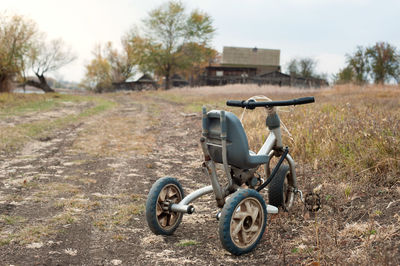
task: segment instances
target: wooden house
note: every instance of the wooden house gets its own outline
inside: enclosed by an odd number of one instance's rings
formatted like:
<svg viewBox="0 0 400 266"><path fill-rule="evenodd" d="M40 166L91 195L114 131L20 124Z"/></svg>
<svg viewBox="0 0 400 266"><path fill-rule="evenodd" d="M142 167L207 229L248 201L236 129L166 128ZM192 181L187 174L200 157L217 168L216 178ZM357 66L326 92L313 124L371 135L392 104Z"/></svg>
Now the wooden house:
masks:
<svg viewBox="0 0 400 266"><path fill-rule="evenodd" d="M253 79L253 82L259 85L263 85L267 84L270 85L287 86L291 86L291 80L292 80L291 76L283 73L279 71L275 71L271 72L265 73L255 76Z"/></svg>
<svg viewBox="0 0 400 266"><path fill-rule="evenodd" d="M247 83L254 77L260 74L268 72L279 71L280 67L279 63L280 59L280 50L236 47L224 47L223 50L222 59L221 63L208 66L202 75L200 85L222 85L236 83Z"/></svg>
<svg viewBox="0 0 400 266"><path fill-rule="evenodd" d="M154 90L158 88L157 84L150 75L146 74L139 74L123 82L112 83L115 90L130 90L134 91L149 90Z"/></svg>

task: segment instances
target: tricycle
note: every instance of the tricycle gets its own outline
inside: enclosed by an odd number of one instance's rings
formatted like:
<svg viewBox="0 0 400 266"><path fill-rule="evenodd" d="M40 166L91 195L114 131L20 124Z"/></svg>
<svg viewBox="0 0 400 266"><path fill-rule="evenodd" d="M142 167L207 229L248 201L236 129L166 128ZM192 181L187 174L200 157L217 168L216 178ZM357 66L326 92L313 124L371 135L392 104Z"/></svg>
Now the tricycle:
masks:
<svg viewBox="0 0 400 266"><path fill-rule="evenodd" d="M289 148L284 146L282 142L281 122L277 112L277 106L303 105L314 102L314 96L294 99L281 101L257 101L253 99L242 101L229 100L226 104L233 107L239 107L248 109L265 108L267 112L266 119L266 125L269 130L269 135L260 149L257 153L249 150L248 140L241 122L235 114L222 110L215 110L207 111L203 106L202 115L202 135L200 142L204 156L203 168L205 173L211 181L211 185L195 190L185 197L183 189L178 179L171 177L164 177L157 180L152 186L149 192L146 204L146 219L149 227L153 233L161 235L172 235L181 223L183 214L193 214L196 210L191 203L205 194L214 193L217 206L221 209L216 216L219 221L219 237L223 247L235 256L251 252L257 245L264 233L268 214L277 214L280 210L289 211L293 205L295 197L298 193L304 203L303 196L297 185L295 163L289 152ZM222 184L217 172L217 165L220 165L224 172L226 182ZM268 186L268 205L264 199L259 192ZM274 157L280 158L275 166L271 167L271 162Z"/></svg>

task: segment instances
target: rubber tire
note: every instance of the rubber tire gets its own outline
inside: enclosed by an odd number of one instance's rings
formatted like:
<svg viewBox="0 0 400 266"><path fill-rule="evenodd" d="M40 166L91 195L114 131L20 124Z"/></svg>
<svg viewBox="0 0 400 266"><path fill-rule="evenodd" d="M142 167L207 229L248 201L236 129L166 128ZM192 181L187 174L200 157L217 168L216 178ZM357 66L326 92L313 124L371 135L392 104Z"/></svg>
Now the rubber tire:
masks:
<svg viewBox="0 0 400 266"><path fill-rule="evenodd" d="M284 200L283 189L284 181L286 177L286 175L289 171L289 166L285 164L282 164L278 170L275 176L269 185L268 194L268 196L269 202L267 203L276 207L281 207L285 209Z"/></svg>
<svg viewBox="0 0 400 266"><path fill-rule="evenodd" d="M157 180L152 186L149 192L146 203L146 219L149 227L154 234L159 235L172 235L180 224L184 213L179 213L180 216L174 226L167 230L159 225L157 218L156 210L156 206L159 195L161 191L166 185L173 184L177 186L182 196L182 200L184 197L184 192L180 183L176 178L168 177L164 177Z"/></svg>
<svg viewBox="0 0 400 266"><path fill-rule="evenodd" d="M251 251L255 248L262 237L264 233L267 222L267 211L265 202L261 195L255 190L251 189L240 189L231 195L225 204L222 210L221 215L219 222L219 234L220 240L224 248L232 254L238 256L247 253ZM241 201L247 197L251 197L255 198L260 202L263 209L264 215L264 219L261 231L255 242L250 246L244 249L237 246L235 244L232 240L230 233L231 218L238 205Z"/></svg>

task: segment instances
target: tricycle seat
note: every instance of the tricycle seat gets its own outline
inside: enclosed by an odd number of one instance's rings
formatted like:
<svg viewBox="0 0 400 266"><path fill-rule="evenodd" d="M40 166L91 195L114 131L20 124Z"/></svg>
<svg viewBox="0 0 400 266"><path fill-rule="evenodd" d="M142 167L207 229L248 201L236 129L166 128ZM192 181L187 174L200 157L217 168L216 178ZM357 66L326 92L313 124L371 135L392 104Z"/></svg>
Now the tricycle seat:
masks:
<svg viewBox="0 0 400 266"><path fill-rule="evenodd" d="M263 164L267 163L269 159L267 155L258 155L249 150L248 141L243 126L237 116L230 112L225 112L227 127L227 156L228 164L241 169L251 169ZM222 152L221 135L220 112L219 110L211 110L207 114L203 119L203 131L207 141L207 147L212 160L218 163L222 163Z"/></svg>

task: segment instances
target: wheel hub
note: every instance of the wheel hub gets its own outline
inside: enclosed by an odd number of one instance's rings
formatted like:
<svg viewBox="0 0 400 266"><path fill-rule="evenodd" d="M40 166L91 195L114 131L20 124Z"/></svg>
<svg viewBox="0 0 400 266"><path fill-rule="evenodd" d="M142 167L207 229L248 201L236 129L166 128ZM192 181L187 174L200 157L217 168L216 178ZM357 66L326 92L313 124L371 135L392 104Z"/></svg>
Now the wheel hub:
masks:
<svg viewBox="0 0 400 266"><path fill-rule="evenodd" d="M169 228L174 226L176 222L178 222L180 214L179 213L170 211L169 207L172 203L176 203L182 201L182 196L177 186L173 184L170 184L161 189L157 201L157 210L156 214L157 216L157 220L160 226L165 228Z"/></svg>
<svg viewBox="0 0 400 266"><path fill-rule="evenodd" d="M252 227L253 223L252 217L251 216L247 216L244 220L243 224L243 228L246 232L247 231Z"/></svg>
<svg viewBox="0 0 400 266"><path fill-rule="evenodd" d="M259 201L254 198L250 197L241 201L237 206L236 210L233 214L231 220L231 239L237 246L242 248L246 248L252 245L257 239L262 229L264 219L264 215L262 207Z"/></svg>

